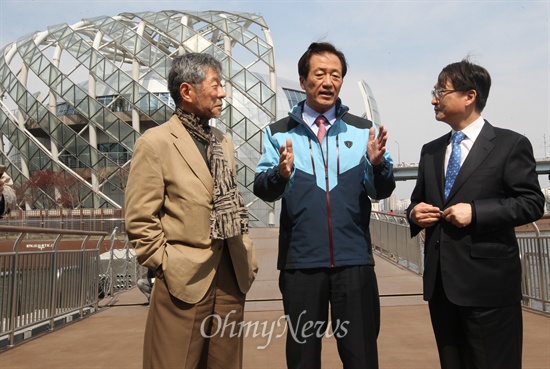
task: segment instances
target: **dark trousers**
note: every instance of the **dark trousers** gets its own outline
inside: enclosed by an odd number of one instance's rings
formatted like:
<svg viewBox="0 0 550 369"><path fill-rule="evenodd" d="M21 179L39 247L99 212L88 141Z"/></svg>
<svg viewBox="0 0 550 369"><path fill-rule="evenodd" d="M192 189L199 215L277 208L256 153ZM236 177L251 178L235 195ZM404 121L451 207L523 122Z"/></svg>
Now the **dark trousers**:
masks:
<svg viewBox="0 0 550 369"><path fill-rule="evenodd" d="M321 353L322 337L332 335L336 338L339 355L345 369L378 369L377 339L380 327L380 303L376 277L373 266L351 266L351 267L292 270L283 270L280 274L280 285L287 322L286 358L288 369L321 369ZM330 308L331 327L328 327L329 302Z"/></svg>
<svg viewBox="0 0 550 369"><path fill-rule="evenodd" d="M442 286L441 277L438 277L433 297L429 302L429 306L432 324L438 348L441 366L442 369L521 369L522 361L522 312L520 302L509 306L484 308L458 306L449 301Z"/></svg>

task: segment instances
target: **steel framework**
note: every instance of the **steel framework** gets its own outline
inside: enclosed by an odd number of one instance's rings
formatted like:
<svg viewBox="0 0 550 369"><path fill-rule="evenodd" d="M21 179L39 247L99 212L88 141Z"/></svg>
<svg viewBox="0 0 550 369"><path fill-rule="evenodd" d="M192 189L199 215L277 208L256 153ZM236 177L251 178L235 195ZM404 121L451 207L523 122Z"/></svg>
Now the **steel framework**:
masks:
<svg viewBox="0 0 550 369"><path fill-rule="evenodd" d="M172 57L189 52L204 52L216 56L222 63L227 97L221 117L211 123L233 135L238 163L238 179L248 203L255 203L251 190L255 166L261 152L262 128L276 119L276 82L274 50L269 28L262 17L253 13L161 11L160 12L122 13L113 17L104 16L85 19L73 25L61 24L24 37L4 47L0 59L0 131L3 136L2 157L16 186L24 184L36 171L50 170L65 173L74 179L72 186L78 188L79 206L93 208L123 208L123 192L135 141L147 128L165 122L173 112L173 104L167 92L166 83ZM33 202L20 204L27 208L46 208L55 203L56 194L43 190ZM265 82L256 73L269 76Z"/></svg>

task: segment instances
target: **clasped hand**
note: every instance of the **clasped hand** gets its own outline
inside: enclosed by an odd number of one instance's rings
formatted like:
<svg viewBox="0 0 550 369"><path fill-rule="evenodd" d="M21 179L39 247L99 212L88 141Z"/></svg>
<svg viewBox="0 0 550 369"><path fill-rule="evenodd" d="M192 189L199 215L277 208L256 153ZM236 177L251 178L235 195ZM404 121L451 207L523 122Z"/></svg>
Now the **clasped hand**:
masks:
<svg viewBox="0 0 550 369"><path fill-rule="evenodd" d="M411 211L410 216L412 222L423 228L427 228L432 226L440 220L442 219L454 225L459 228L465 227L471 224L472 218L472 208L470 204L466 203L461 203L453 205L442 211L438 207L422 202L414 207Z"/></svg>

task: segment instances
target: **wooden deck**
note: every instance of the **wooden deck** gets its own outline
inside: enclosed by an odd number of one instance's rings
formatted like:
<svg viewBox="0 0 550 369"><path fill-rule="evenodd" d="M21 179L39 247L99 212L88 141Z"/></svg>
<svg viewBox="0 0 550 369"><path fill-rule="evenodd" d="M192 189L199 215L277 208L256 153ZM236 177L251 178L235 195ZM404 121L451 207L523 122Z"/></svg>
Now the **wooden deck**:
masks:
<svg viewBox="0 0 550 369"><path fill-rule="evenodd" d="M76 369L97 368L136 369L141 368L143 334L148 307L146 299L136 287L102 301L100 311L78 321L23 343L0 353L0 367L13 369L42 368L67 368ZM381 331L378 344L381 369L424 369L439 368L436 346L431 327L427 305L421 298L421 277L403 269L384 259L376 257L376 270L381 297ZM260 267L258 278L247 297L245 321L267 322L269 327L283 316L282 305L277 285L278 273L275 269L277 228L253 229L251 236L255 243ZM550 369L550 316L524 310L524 344L523 369ZM245 338L244 369L285 368L285 338L280 327L271 337L250 334ZM323 345L323 369L342 368L338 355L334 338L325 338Z"/></svg>

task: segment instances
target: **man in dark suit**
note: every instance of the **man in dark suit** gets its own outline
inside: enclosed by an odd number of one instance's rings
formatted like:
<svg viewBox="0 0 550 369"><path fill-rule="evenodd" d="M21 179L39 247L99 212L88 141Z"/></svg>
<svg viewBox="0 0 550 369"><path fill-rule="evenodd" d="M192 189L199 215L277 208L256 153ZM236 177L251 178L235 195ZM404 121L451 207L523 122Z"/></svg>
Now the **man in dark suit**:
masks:
<svg viewBox="0 0 550 369"><path fill-rule="evenodd" d="M413 237L426 228L425 246L424 299L428 301L433 328L443 369L495 368L521 368L522 354L521 267L514 227L538 220L543 213L544 200L538 180L531 143L524 136L509 130L494 127L481 117L489 93L491 82L489 73L482 67L464 60L446 66L439 75L432 97L436 119L451 125L451 132L427 144L422 148L417 181L407 213Z"/></svg>

